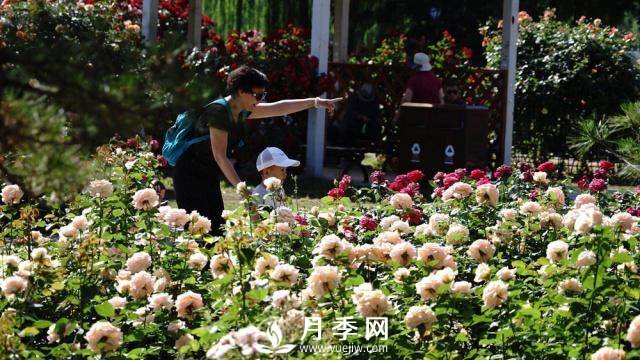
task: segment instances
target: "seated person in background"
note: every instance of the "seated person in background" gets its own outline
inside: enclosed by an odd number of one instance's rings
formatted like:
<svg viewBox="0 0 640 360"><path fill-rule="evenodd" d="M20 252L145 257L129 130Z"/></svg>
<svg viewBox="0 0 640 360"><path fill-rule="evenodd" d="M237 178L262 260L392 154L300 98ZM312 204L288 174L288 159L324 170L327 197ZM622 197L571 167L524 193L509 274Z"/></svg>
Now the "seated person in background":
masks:
<svg viewBox="0 0 640 360"><path fill-rule="evenodd" d="M296 167L300 165L299 161L290 159L283 151L275 147L268 147L260 153L256 161L256 167L261 176L262 180L260 184L254 189L253 195L257 196L258 205L266 205L274 209L284 205L285 194L282 187L284 181L287 177L287 167ZM270 185L268 179L273 178L279 179L281 183L280 189L272 194L269 189Z"/></svg>
<svg viewBox="0 0 640 360"><path fill-rule="evenodd" d="M446 104L461 105L465 105L465 101L463 100L461 92L458 86L452 83L445 82L444 87L444 103Z"/></svg>
<svg viewBox="0 0 640 360"><path fill-rule="evenodd" d="M377 143L379 139L381 128L379 117L380 113L379 103L376 98L372 83L364 82L353 96L349 97L346 111L342 120L339 124L339 141L345 145L356 145L364 143Z"/></svg>
<svg viewBox="0 0 640 360"><path fill-rule="evenodd" d="M429 58L425 53L415 53L413 62L417 65L420 65L418 72L411 77L408 82L401 102L412 102L438 104L444 104L444 92L442 86L442 80L431 72L432 67L430 63Z"/></svg>

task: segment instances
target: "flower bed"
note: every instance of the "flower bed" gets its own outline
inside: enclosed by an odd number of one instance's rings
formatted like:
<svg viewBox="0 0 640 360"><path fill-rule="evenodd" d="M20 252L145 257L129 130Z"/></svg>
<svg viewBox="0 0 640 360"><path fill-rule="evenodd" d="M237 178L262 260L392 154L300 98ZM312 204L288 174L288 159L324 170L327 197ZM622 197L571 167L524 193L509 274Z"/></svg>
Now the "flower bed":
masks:
<svg viewBox="0 0 640 360"><path fill-rule="evenodd" d="M306 345L337 346L359 344L377 358L487 358L491 356L607 359L638 356L640 343L639 277L637 273L640 196L636 193L606 193L607 163L582 193L570 201L570 184L559 177L552 163L542 163L538 168L502 166L490 174L478 169L436 175L433 200L420 194L421 171L413 171L388 182L380 172L372 174L372 187L355 189L345 176L323 201L323 209L255 209L244 183L237 190L246 199L238 209L226 212L226 237L207 237L210 221L197 214L165 206L151 184L157 176L158 160L141 144L103 146L99 155L110 176L94 181L65 208L45 215L24 199L18 186L4 185L1 210L0 353L33 358L93 357L97 352L106 357L137 358L182 357L235 358L283 355L294 357L359 357L348 349L321 354ZM270 187L275 191L279 182L270 181Z"/></svg>

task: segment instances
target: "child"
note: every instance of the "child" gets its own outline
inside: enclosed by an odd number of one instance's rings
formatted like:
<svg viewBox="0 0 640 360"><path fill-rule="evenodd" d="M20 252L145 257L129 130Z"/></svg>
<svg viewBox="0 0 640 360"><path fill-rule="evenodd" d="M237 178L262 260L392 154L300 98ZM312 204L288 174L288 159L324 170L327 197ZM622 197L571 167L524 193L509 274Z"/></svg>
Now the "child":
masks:
<svg viewBox="0 0 640 360"><path fill-rule="evenodd" d="M281 183L287 178L287 167L296 167L300 165L299 161L290 159L283 151L275 147L268 147L259 154L256 163L256 167L261 176L262 180L260 184L254 189L253 195L257 195L258 201L258 205L263 205L266 199L264 197L271 193L267 188L266 179L273 178L279 179ZM274 205L282 205L281 203L284 197L284 191L281 189L276 192L273 201L269 201L274 208L278 208Z"/></svg>

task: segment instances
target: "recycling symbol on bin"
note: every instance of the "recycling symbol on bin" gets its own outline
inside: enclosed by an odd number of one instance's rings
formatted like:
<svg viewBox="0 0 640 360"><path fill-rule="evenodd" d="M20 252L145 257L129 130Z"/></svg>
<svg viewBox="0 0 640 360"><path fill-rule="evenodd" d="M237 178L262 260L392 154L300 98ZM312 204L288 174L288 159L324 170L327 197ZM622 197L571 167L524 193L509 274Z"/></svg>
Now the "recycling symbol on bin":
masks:
<svg viewBox="0 0 640 360"><path fill-rule="evenodd" d="M420 162L420 158L421 148L419 143L414 143L411 148L412 155L411 160L412 163L418 163Z"/></svg>
<svg viewBox="0 0 640 360"><path fill-rule="evenodd" d="M453 165L454 160L453 158L455 154L455 150L453 146L451 145L447 145L444 151L445 156L444 163L446 165Z"/></svg>

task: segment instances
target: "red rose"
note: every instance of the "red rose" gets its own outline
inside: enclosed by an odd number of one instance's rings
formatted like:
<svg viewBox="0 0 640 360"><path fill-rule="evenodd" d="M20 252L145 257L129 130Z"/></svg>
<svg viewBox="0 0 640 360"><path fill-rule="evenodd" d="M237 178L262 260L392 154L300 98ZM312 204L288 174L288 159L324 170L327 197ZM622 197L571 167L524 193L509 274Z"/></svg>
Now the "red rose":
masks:
<svg viewBox="0 0 640 360"><path fill-rule="evenodd" d="M417 182L421 181L424 177L424 175L422 171L418 170L414 170L406 174L410 182Z"/></svg>
<svg viewBox="0 0 640 360"><path fill-rule="evenodd" d="M455 174L448 174L444 179L444 186L445 188L449 188L452 185L460 180Z"/></svg>
<svg viewBox="0 0 640 360"><path fill-rule="evenodd" d="M512 174L513 170L511 166L507 165L501 165L495 170L494 175L495 179L500 179L508 177Z"/></svg>
<svg viewBox="0 0 640 360"><path fill-rule="evenodd" d="M434 175L433 179L436 183L440 183L445 178L446 174L443 172L439 171Z"/></svg>
<svg viewBox="0 0 640 360"><path fill-rule="evenodd" d="M338 199L344 197L345 193L343 189L339 188L333 188L326 194L329 196L333 198L334 199Z"/></svg>
<svg viewBox="0 0 640 360"><path fill-rule="evenodd" d="M388 185L388 188L393 191L395 191L397 192L404 188L404 186L401 182L395 181Z"/></svg>
<svg viewBox="0 0 640 360"><path fill-rule="evenodd" d="M595 178L597 179L593 179L589 184L589 187L588 187L591 192L597 192L605 190L607 186L605 180Z"/></svg>
<svg viewBox="0 0 640 360"><path fill-rule="evenodd" d="M491 183L490 179L487 177L483 177L485 178L482 178L476 182L476 184L477 186L485 184L487 184Z"/></svg>
<svg viewBox="0 0 640 360"><path fill-rule="evenodd" d="M632 215L633 216L640 216L640 207L630 207L625 211L628 213Z"/></svg>
<svg viewBox="0 0 640 360"><path fill-rule="evenodd" d="M134 148L138 147L138 143L137 139L133 138L129 138L126 143L127 146L133 148Z"/></svg>
<svg viewBox="0 0 640 360"><path fill-rule="evenodd" d="M149 142L149 145L152 151L156 151L159 150L160 146L159 140L153 139Z"/></svg>
<svg viewBox="0 0 640 360"><path fill-rule="evenodd" d="M549 172L553 172L555 169L555 165L550 161L546 161L538 166L537 169L539 171Z"/></svg>
<svg viewBox="0 0 640 360"><path fill-rule="evenodd" d="M418 209L412 208L405 214L401 216L402 219L409 222L409 224L414 225L415 225L419 224L423 217L423 216L422 212Z"/></svg>
<svg viewBox="0 0 640 360"><path fill-rule="evenodd" d="M158 155L156 158L158 162L160 167L166 167L168 165L168 161L161 155Z"/></svg>
<svg viewBox="0 0 640 360"><path fill-rule="evenodd" d="M608 172L614 169L615 165L611 162L606 160L601 160L599 163L600 170L601 169L605 171Z"/></svg>
<svg viewBox="0 0 640 360"><path fill-rule="evenodd" d="M402 174L395 177L394 182L397 182L403 185L401 186L404 187L410 183L408 176L404 174Z"/></svg>
<svg viewBox="0 0 640 360"><path fill-rule="evenodd" d="M463 179L467 174L467 170L463 168L459 168L454 171L456 175L457 175L459 179Z"/></svg>
<svg viewBox="0 0 640 360"><path fill-rule="evenodd" d="M416 196L420 189L420 185L417 183L410 183L405 187L400 190L401 193L404 193L410 195L411 197Z"/></svg>
<svg viewBox="0 0 640 360"><path fill-rule="evenodd" d="M350 184L351 182L351 177L348 175L344 175L340 181L339 184L339 188L345 191Z"/></svg>
<svg viewBox="0 0 640 360"><path fill-rule="evenodd" d="M601 168L600 168L593 170L593 177L595 178L602 179L606 179L607 177L607 171Z"/></svg>
<svg viewBox="0 0 640 360"><path fill-rule="evenodd" d="M294 214L294 219L298 224L303 225L308 225L308 222L306 217L302 215L296 214L295 216Z"/></svg>
<svg viewBox="0 0 640 360"><path fill-rule="evenodd" d="M364 230L368 231L372 231L376 229L378 224L377 223L374 219L368 216L364 216L360 219L359 224L359 226Z"/></svg>
<svg viewBox="0 0 640 360"><path fill-rule="evenodd" d="M433 195L435 195L437 197L442 197L442 195L445 189L443 187L439 187L435 189L434 188Z"/></svg>
<svg viewBox="0 0 640 360"><path fill-rule="evenodd" d="M485 177L486 176L486 172L480 169L473 169L470 174L470 178L474 179L475 180L479 180Z"/></svg>
<svg viewBox="0 0 640 360"><path fill-rule="evenodd" d="M588 189L589 187L589 179L586 177L582 177L577 183L578 187L582 190L584 191Z"/></svg>

